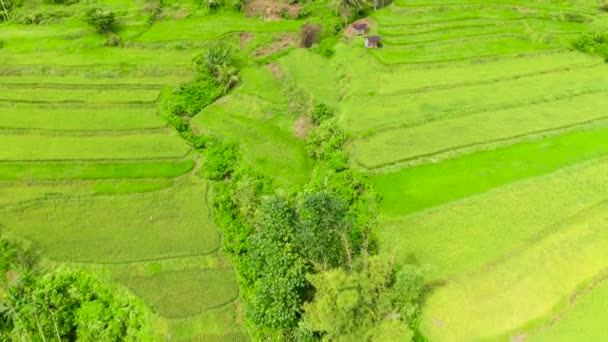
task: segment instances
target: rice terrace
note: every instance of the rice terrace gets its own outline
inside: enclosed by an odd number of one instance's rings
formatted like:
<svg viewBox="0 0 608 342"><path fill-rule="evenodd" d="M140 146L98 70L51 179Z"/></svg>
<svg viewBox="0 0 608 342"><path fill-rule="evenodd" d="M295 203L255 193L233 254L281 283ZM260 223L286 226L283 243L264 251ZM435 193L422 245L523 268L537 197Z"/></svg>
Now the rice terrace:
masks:
<svg viewBox="0 0 608 342"><path fill-rule="evenodd" d="M608 306L608 1L599 0L0 0L0 341L608 341Z"/></svg>

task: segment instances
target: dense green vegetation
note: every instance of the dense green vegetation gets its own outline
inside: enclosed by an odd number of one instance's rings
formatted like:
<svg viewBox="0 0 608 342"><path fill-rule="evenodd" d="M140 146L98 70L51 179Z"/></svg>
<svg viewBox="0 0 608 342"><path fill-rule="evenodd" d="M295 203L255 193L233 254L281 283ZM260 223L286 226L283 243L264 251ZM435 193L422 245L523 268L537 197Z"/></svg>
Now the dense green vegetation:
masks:
<svg viewBox="0 0 608 342"><path fill-rule="evenodd" d="M24 340L24 339L45 341L50 339L69 340L140 341L150 339L149 318L141 302L126 292L117 290L86 272L62 268L48 272L44 271L38 263L36 253L19 242L0 237L0 312L0 339L4 341Z"/></svg>
<svg viewBox="0 0 608 342"><path fill-rule="evenodd" d="M0 232L25 240L45 258L39 263L17 244L1 239L0 340L124 340L435 341L600 339L605 275L607 167L605 98L608 82L605 2L590 0L498 0L490 3L476 0L323 1L75 0L0 0L0 213ZM351 24L356 21L368 24L366 35L381 35L381 48L366 50Z"/></svg>

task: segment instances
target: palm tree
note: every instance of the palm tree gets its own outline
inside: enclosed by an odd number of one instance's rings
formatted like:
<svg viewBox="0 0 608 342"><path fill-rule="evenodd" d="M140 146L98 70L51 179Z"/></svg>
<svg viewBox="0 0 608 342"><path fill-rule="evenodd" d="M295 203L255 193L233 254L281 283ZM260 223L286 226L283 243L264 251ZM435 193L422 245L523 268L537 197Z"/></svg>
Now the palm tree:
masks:
<svg viewBox="0 0 608 342"><path fill-rule="evenodd" d="M0 4L2 5L2 12L4 15L7 21L10 20L9 14L8 12L8 8L5 3L4 0L0 0ZM9 5L12 5L12 3L9 3Z"/></svg>
<svg viewBox="0 0 608 342"><path fill-rule="evenodd" d="M335 11L343 16L345 24L345 27L348 23L348 17L351 10L358 10L362 8L366 4L366 0L333 0L331 6Z"/></svg>

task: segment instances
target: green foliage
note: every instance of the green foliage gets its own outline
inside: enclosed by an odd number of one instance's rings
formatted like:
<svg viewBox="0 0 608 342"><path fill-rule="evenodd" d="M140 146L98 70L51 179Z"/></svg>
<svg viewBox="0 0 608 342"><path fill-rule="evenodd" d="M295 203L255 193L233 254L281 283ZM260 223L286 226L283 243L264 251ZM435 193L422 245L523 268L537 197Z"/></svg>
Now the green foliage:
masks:
<svg viewBox="0 0 608 342"><path fill-rule="evenodd" d="M283 336L290 335L292 330L296 328L300 316L303 299L308 282L305 276L308 270L307 263L299 252L301 242L298 241L296 230L296 214L292 207L286 201L275 198L264 201L260 208L260 214L256 222L256 231L250 239L249 246L250 265L254 279L253 285L248 300L248 317L256 327L260 335L271 335L276 331L280 331Z"/></svg>
<svg viewBox="0 0 608 342"><path fill-rule="evenodd" d="M105 10L96 7L88 9L85 14L85 19L86 23L96 28L98 32L103 33L107 32L112 31L116 18L114 13L110 11Z"/></svg>
<svg viewBox="0 0 608 342"><path fill-rule="evenodd" d="M421 311L421 303L425 291L423 281L423 272L418 268L410 265L406 265L396 272L392 295L392 301L402 320L409 323L412 328L417 328Z"/></svg>
<svg viewBox="0 0 608 342"><path fill-rule="evenodd" d="M226 142L222 141L217 141L205 150L205 160L201 169L202 174L207 178L211 180L221 180L230 176L235 170L240 156L238 143L234 141L230 141Z"/></svg>
<svg viewBox="0 0 608 342"><path fill-rule="evenodd" d="M170 103L171 107L170 112L174 115L181 117L192 117L199 113L204 108L213 102L222 95L223 89L208 72L200 72L192 81L183 83L172 91ZM181 125L177 123L172 123L176 128Z"/></svg>
<svg viewBox="0 0 608 342"><path fill-rule="evenodd" d="M0 336L18 340L26 336L35 341L53 339L65 340L132 341L150 340L147 311L142 304L130 295L108 286L86 272L63 269L40 275L37 264L38 256L23 244L0 236L0 289L8 293L5 298L0 297Z"/></svg>
<svg viewBox="0 0 608 342"><path fill-rule="evenodd" d="M43 1L50 4L63 5L70 5L75 4L80 2L80 0L45 0Z"/></svg>
<svg viewBox="0 0 608 342"><path fill-rule="evenodd" d="M333 152L341 150L347 139L346 133L340 128L335 120L328 120L321 123L321 125L312 131L307 138L307 150L310 156L316 159L321 160L327 159Z"/></svg>
<svg viewBox="0 0 608 342"><path fill-rule="evenodd" d="M339 40L338 36L331 35L333 36L328 36L322 39L318 45L315 49L315 50L323 56L327 58L329 58L333 56L335 52L335 47Z"/></svg>
<svg viewBox="0 0 608 342"><path fill-rule="evenodd" d="M63 18L72 16L74 12L64 11L54 11L32 12L21 12L16 15L13 20L20 24L25 25L29 25L48 24L56 22Z"/></svg>
<svg viewBox="0 0 608 342"><path fill-rule="evenodd" d="M598 6L599 9L603 11L608 11L608 0L597 0Z"/></svg>
<svg viewBox="0 0 608 342"><path fill-rule="evenodd" d="M393 282L394 264L388 259L377 256L364 260L352 270L335 269L310 276L310 280L316 291L313 302L304 304L303 324L309 330L322 334L329 340L362 340L362 336L369 340L375 340L373 334L379 330L391 330L397 328L389 322L396 320L392 317L394 312L391 300L391 287ZM408 336L406 328L399 328L403 335Z"/></svg>
<svg viewBox="0 0 608 342"><path fill-rule="evenodd" d="M326 193L305 193L298 207L298 212L300 220L297 233L297 240L301 246L303 255L319 270L325 270L350 264L352 253L348 238L351 227L350 223L346 219L346 208L341 200Z"/></svg>
<svg viewBox="0 0 608 342"><path fill-rule="evenodd" d="M324 104L320 103L316 104L311 113L311 117L313 121L315 124L319 124L329 119L334 117L335 113L335 111L331 108Z"/></svg>
<svg viewBox="0 0 608 342"><path fill-rule="evenodd" d="M338 13L343 17L345 26L347 25L349 16L351 12L361 10L367 2L364 0L332 0L331 7Z"/></svg>
<svg viewBox="0 0 608 342"><path fill-rule="evenodd" d="M586 53L597 54L601 56L608 62L608 34L604 33L599 33L595 32L597 33L585 34L576 39L572 41L571 46L574 49Z"/></svg>
<svg viewBox="0 0 608 342"><path fill-rule="evenodd" d="M230 46L223 43L217 43L212 45L203 53L194 58L194 65L199 74L203 74L207 73L213 77L224 89L224 93L228 92L233 87L238 83L239 79L237 75L238 73L237 63L235 50Z"/></svg>
<svg viewBox="0 0 608 342"><path fill-rule="evenodd" d="M59 338L69 340L135 341L145 340L149 338L146 313L142 304L129 295L117 292L85 272L66 270L59 270L11 289L8 301L10 307L14 308L14 326L10 334L17 336L23 334L31 336L35 339Z"/></svg>

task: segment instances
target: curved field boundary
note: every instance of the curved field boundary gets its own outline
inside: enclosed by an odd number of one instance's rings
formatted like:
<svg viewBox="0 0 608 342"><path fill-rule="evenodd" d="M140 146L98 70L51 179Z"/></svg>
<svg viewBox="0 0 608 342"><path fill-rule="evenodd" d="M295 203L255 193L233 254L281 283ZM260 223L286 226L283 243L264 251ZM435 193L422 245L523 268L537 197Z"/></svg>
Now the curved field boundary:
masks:
<svg viewBox="0 0 608 342"><path fill-rule="evenodd" d="M213 269L190 269L162 272L154 276L119 276L118 281L126 285L135 293L143 299L157 312L165 317L177 319L195 316L205 312L226 306L238 299L240 292L233 268L217 268ZM202 302L206 304L198 308L193 304ZM179 283L179 287L174 286Z"/></svg>
<svg viewBox="0 0 608 342"><path fill-rule="evenodd" d="M369 170L378 170L383 168L400 164L412 163L416 161L431 158L436 159L440 159L442 155L447 155L466 150L471 151L473 147L475 151L481 150L485 147L494 147L498 144L505 145L510 145L519 142L523 139L538 136L543 136L549 134L557 134L596 123L599 123L608 120L608 114L600 117L584 121L552 128L532 131L507 137L460 145L414 156L396 159L390 162L380 163L373 165L369 165L357 158L356 152L355 155L355 163L360 167Z"/></svg>
<svg viewBox="0 0 608 342"><path fill-rule="evenodd" d="M567 10L579 13L593 14L597 14L597 12L586 10L587 8L583 6L574 8L574 7L568 5L560 6L550 5L552 6L547 6L542 3L527 1L516 2L518 1L508 0L503 2L494 0L489 2L479 0L454 2L450 1L443 2L438 4L430 3L427 1L419 1L421 2L406 0L395 0L394 5L400 8L424 8L450 6L506 6L518 8L563 11Z"/></svg>
<svg viewBox="0 0 608 342"><path fill-rule="evenodd" d="M70 105L77 104L87 104L92 102L81 100L56 100L52 101L42 100L8 99L4 98L0 98L0 103L13 103L36 104L66 104ZM160 95L153 100L145 101L122 101L118 102L114 101L102 102L99 104L112 105L130 104L133 105L145 105L154 104L158 99Z"/></svg>
<svg viewBox="0 0 608 342"><path fill-rule="evenodd" d="M53 89L90 89L107 90L111 89L132 90L159 90L167 85L162 84L139 84L117 83L105 83L101 84L83 83L80 84L76 83L26 83L4 82L0 82L0 88L14 89L31 88L38 89L36 88ZM0 81L2 81L1 76Z"/></svg>
<svg viewBox="0 0 608 342"><path fill-rule="evenodd" d="M582 63L578 64L574 64L570 66L544 70L542 71L518 74L514 74L510 76L495 78L490 78L483 80L445 84L423 87L399 90L391 92L384 92L378 94L391 96L415 94L430 92L440 90L454 89L464 87L473 87L473 86L494 84L500 82L534 77L567 71L582 69L591 69L596 67L605 65L604 61L588 64Z"/></svg>
<svg viewBox="0 0 608 342"><path fill-rule="evenodd" d="M566 222L548 233L544 233L538 242L523 250L521 254L511 256L503 263L476 276L465 279L461 282L448 285L439 290L429 298L427 313L423 325L428 330L431 326L429 316L447 319L453 329L446 330L432 329L441 336L466 336L478 339L514 334L528 327L536 325L551 315L576 293L606 271L606 266L602 259L606 256L606 201L585 210L582 214L569 217ZM456 299L454 304L445 305L452 295ZM469 302L476 303L474 308L460 305ZM460 311L462 315L454 316L455 311ZM504 309L495 316L500 306ZM476 322L469 326L466 322Z"/></svg>
<svg viewBox="0 0 608 342"><path fill-rule="evenodd" d="M131 129L128 128L124 129L103 130L87 129L78 129L70 130L52 129L28 128L0 127L0 135L29 135L52 136L77 136L82 137L105 136L121 136L141 134L150 134L169 133L173 131L165 125L160 125L158 127Z"/></svg>
<svg viewBox="0 0 608 342"><path fill-rule="evenodd" d="M78 162L48 163L33 162L27 163L0 163L0 180L7 181L58 180L87 180L110 179L126 179L159 178L168 179L177 177L192 171L195 165L194 161L188 159L180 161L176 160L160 162L159 161L139 162L112 162L88 163Z"/></svg>
<svg viewBox="0 0 608 342"><path fill-rule="evenodd" d="M592 95L601 93L608 92L608 87L597 89L587 89L581 92L569 90L565 90L561 94L555 93L548 97L546 96L534 98L530 98L524 101L518 101L510 103L491 104L483 106L474 107L454 108L447 109L418 117L417 119L408 123L388 124L375 127L364 133L359 133L358 137L363 139L369 139L378 134L418 127L426 125L435 122L455 118L462 118L468 116L489 112L503 110L515 109L534 105L550 103L566 100L588 95Z"/></svg>
<svg viewBox="0 0 608 342"><path fill-rule="evenodd" d="M539 45L528 49L523 49L516 51L511 51L503 53L490 53L474 54L469 56L459 57L451 57L437 58L425 60L421 59L410 59L406 56L398 57L391 60L382 55L384 53L373 50L369 52L381 65L390 66L417 65L424 65L444 63L483 60L490 60L502 58L511 58L526 55L553 53L557 53L567 51L562 48L557 48L550 46L543 46Z"/></svg>

